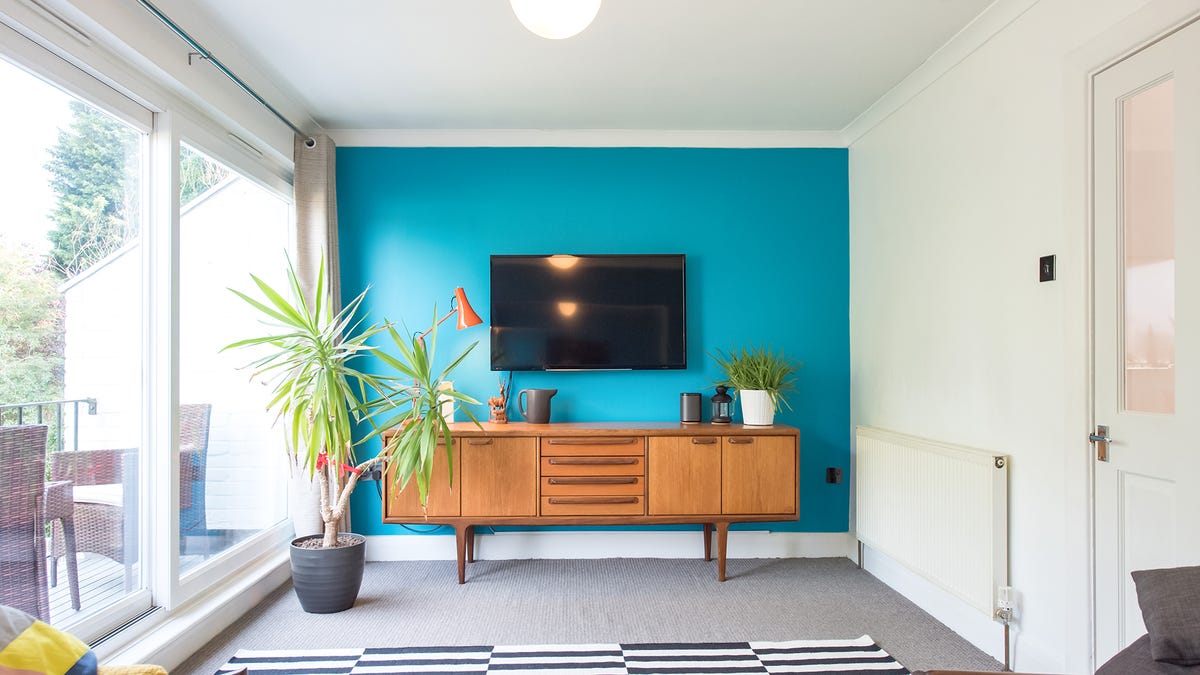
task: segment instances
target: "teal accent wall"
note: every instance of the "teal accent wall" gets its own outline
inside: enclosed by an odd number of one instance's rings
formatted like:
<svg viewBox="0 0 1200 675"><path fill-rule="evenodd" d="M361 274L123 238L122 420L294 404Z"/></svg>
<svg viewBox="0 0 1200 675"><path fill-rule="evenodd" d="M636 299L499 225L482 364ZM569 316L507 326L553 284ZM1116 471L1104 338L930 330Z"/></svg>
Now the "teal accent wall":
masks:
<svg viewBox="0 0 1200 675"><path fill-rule="evenodd" d="M439 313L447 311L454 287L461 285L486 325L456 333L448 321L439 335L438 353L443 363L472 341L480 343L452 378L458 388L482 401L496 392L499 374L488 369L489 255L498 254L684 253L687 257L687 370L673 371L514 374L514 388L556 387L552 421L678 421L680 392L702 392L706 419L717 371L706 353L733 345L767 343L803 361L796 392L776 421L801 428L800 520L746 528L837 533L848 529L849 486L825 484L825 467L840 467L850 476L848 158L846 149L521 148L352 148L337 150L337 180L342 294L347 301L370 285L366 306L372 321L390 319L418 332L432 324L435 302ZM366 534L404 534L410 530L381 523L381 503L372 484L358 488L352 502L354 531Z"/></svg>

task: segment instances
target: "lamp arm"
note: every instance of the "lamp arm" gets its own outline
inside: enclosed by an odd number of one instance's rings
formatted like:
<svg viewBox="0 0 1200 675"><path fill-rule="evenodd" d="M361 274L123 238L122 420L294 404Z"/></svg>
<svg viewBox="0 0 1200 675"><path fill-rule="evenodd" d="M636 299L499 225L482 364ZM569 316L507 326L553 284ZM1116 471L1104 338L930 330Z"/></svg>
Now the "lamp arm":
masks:
<svg viewBox="0 0 1200 675"><path fill-rule="evenodd" d="M418 336L418 340L422 340L431 333L433 329L443 323L459 310L457 307L453 307L453 308L438 320L437 320L435 324Z"/></svg>

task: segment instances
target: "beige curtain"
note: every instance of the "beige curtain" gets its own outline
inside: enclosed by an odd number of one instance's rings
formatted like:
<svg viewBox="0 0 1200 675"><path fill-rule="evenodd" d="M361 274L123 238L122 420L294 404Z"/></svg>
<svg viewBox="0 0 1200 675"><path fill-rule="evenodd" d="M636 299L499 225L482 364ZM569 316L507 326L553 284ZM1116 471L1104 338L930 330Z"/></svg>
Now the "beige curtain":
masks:
<svg viewBox="0 0 1200 675"><path fill-rule="evenodd" d="M313 301L321 258L325 260L326 284L336 312L340 305L340 275L338 261L337 213L335 175L335 145L327 136L319 135L309 138L297 136L294 140L294 200L296 219L296 270L309 303ZM310 481L302 468L293 465L289 507L297 536L321 533L323 529L319 513L319 487L315 481ZM344 531L349 531L349 517L348 513L342 527Z"/></svg>
<svg viewBox="0 0 1200 675"><path fill-rule="evenodd" d="M294 141L294 162L295 166L294 193L297 238L296 257L297 270L311 301L322 254L324 256L327 275L326 282L336 309L340 304L340 273L338 261L337 215L335 173L336 167L335 160L336 146L327 136L320 135L310 138L296 137Z"/></svg>

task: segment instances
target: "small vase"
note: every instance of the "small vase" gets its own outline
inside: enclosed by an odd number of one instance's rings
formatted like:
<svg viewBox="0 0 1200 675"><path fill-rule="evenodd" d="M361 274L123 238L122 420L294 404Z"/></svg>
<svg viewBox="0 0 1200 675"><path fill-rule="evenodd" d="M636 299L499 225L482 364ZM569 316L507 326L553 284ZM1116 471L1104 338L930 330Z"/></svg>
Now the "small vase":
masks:
<svg viewBox="0 0 1200 675"><path fill-rule="evenodd" d="M743 424L750 426L773 426L774 406L768 391L763 390L742 390L737 393L741 402Z"/></svg>

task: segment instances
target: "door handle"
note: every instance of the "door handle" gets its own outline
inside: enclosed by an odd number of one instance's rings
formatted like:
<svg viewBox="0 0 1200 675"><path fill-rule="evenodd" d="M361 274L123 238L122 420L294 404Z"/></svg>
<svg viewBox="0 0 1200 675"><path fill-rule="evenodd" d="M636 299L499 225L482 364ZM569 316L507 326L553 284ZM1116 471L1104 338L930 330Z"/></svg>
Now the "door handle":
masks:
<svg viewBox="0 0 1200 675"><path fill-rule="evenodd" d="M1095 433L1089 434L1088 438L1090 442L1096 445L1097 461L1108 462L1108 445L1114 441L1108 436L1109 432L1109 427L1105 425L1097 425Z"/></svg>

